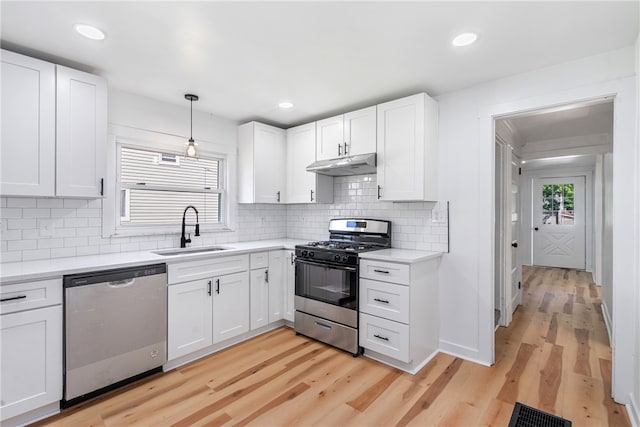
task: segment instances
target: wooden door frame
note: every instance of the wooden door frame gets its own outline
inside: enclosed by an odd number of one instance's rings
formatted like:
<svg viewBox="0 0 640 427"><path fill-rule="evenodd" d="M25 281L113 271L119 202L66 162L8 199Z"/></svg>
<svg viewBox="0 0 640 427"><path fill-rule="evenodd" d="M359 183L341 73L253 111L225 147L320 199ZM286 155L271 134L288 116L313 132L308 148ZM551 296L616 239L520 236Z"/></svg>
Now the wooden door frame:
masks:
<svg viewBox="0 0 640 427"><path fill-rule="evenodd" d="M532 228L533 212L533 182L535 179L550 178L558 178L580 176L585 176L585 270L592 273L594 264L593 259L594 221L593 223L594 209L593 177L594 169L588 168L562 168L544 169L532 171L523 171L523 185L521 185L523 206L522 204L523 217L520 226L520 234L522 245L521 261L533 266L533 232Z"/></svg>

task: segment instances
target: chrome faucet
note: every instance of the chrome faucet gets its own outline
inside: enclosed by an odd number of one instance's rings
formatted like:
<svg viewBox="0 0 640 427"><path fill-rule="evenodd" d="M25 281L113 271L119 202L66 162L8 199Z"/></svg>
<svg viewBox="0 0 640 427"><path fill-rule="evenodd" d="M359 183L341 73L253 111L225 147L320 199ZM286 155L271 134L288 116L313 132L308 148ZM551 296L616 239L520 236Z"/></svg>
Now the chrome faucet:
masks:
<svg viewBox="0 0 640 427"><path fill-rule="evenodd" d="M191 238L189 233L187 238L185 236L185 225L195 225L195 235L196 237L200 236L199 229L199 225L198 210L194 206L190 205L185 208L183 213L182 224L181 240L180 245L181 248L186 248L186 243L191 243ZM196 224L186 224L185 221L186 213L189 208L193 209L196 214Z"/></svg>

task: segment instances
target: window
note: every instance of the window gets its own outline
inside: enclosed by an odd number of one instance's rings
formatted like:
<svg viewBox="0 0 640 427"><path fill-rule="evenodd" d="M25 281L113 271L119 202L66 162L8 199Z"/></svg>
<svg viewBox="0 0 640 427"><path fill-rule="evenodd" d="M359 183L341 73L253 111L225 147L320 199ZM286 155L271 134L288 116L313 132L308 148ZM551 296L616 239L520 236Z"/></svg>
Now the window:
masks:
<svg viewBox="0 0 640 427"><path fill-rule="evenodd" d="M189 205L195 206L199 213L199 222L203 228L210 228L223 223L222 201L225 195L221 171L224 165L224 158L190 158L173 153L160 152L150 149L134 147L118 144L118 196L119 224L121 228L145 227L181 224L184 209Z"/></svg>
<svg viewBox="0 0 640 427"><path fill-rule="evenodd" d="M570 225L574 225L574 184L551 184L542 186L542 196L543 224Z"/></svg>

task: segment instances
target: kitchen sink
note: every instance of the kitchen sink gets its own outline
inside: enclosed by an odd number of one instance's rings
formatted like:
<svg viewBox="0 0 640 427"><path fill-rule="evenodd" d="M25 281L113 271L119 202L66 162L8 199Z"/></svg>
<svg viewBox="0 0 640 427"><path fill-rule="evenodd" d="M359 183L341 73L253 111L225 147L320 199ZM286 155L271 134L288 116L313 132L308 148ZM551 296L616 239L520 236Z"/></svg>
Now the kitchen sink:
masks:
<svg viewBox="0 0 640 427"><path fill-rule="evenodd" d="M163 256L168 256L186 254L192 254L212 252L222 251L232 249L228 247L214 246L209 247L205 247L183 248L177 248L157 251L153 251L153 253Z"/></svg>

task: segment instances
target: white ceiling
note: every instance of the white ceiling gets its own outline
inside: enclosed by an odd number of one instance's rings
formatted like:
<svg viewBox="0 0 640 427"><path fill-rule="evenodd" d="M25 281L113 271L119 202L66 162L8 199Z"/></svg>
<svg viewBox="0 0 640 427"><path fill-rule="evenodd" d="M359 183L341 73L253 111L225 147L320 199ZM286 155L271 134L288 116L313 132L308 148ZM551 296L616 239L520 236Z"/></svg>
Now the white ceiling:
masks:
<svg viewBox="0 0 640 427"><path fill-rule="evenodd" d="M109 86L186 107L185 92L201 96L194 109L241 121L256 119L286 127L421 91L436 95L510 75L631 45L638 36L639 2L586 1L554 2L258 2L21 2L1 1L1 35L3 47L94 72L108 78ZM108 34L101 43L84 39L73 32L72 25L79 22L96 25ZM479 33L478 43L464 48L453 48L451 38L464 30ZM296 106L287 112L277 108L277 102L288 100Z"/></svg>

